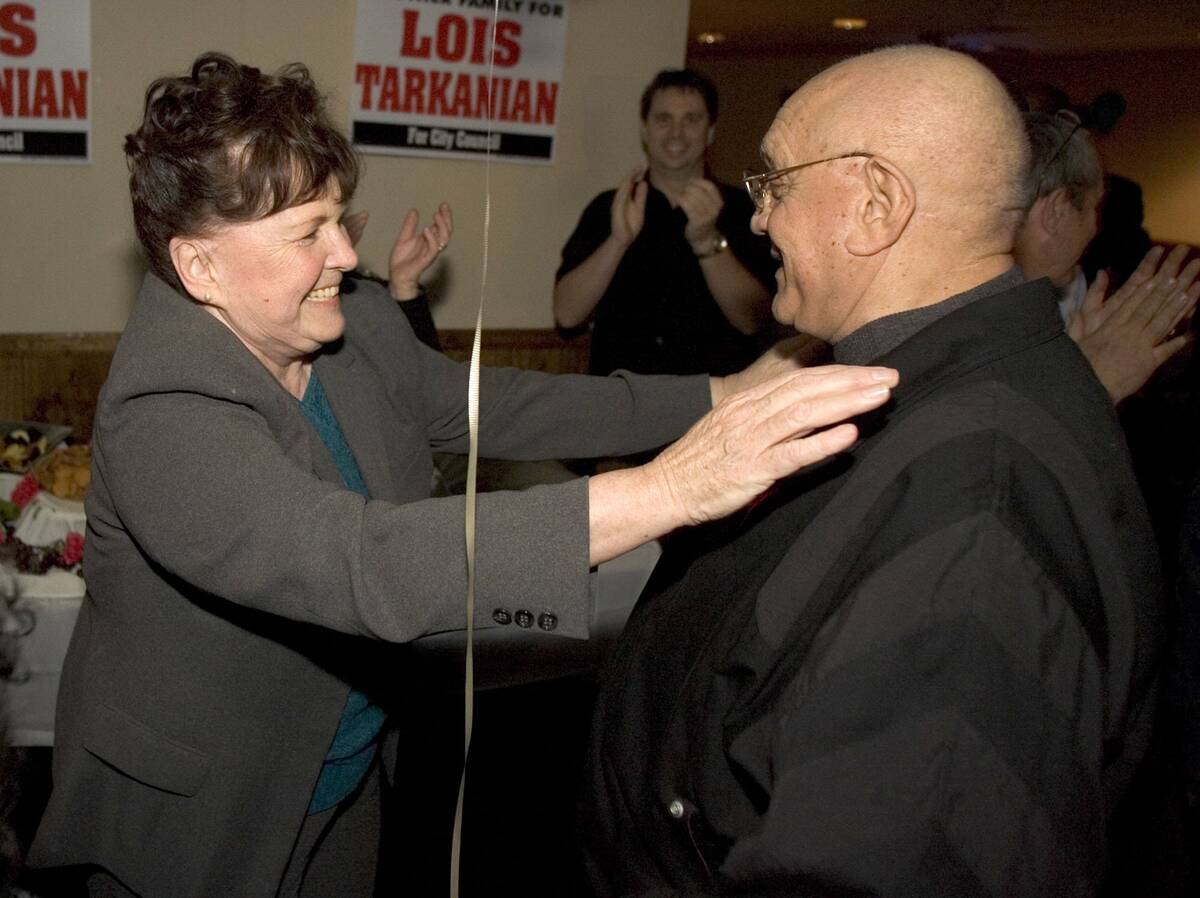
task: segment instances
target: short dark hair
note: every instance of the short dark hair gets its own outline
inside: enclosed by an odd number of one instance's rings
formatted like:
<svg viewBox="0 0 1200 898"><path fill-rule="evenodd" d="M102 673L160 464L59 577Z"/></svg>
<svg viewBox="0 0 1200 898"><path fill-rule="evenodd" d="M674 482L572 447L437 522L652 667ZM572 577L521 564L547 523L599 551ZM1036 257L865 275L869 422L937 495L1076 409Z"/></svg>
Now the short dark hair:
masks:
<svg viewBox="0 0 1200 898"><path fill-rule="evenodd" d="M672 88L697 91L704 100L710 123L715 123L718 116L718 95L716 86L710 78L694 70L688 69L667 69L659 72L643 92L640 103L640 116L642 120L647 120L654 95L661 90Z"/></svg>
<svg viewBox="0 0 1200 898"><path fill-rule="evenodd" d="M253 221L321 196L335 180L341 202L349 202L358 183L361 163L348 141L332 123L307 68L297 62L270 76L223 54L212 52L197 57L188 75L156 79L147 90L143 120L137 131L126 136L124 148L131 174L130 187L135 227L152 271L181 292L185 291L170 259L169 242L175 236L199 236L216 223Z"/></svg>
<svg viewBox="0 0 1200 898"><path fill-rule="evenodd" d="M1103 170L1099 155L1087 129L1073 112L1062 111L1058 113L1026 112L1023 117L1031 151L1027 190L1028 204L1062 187L1073 206L1082 209L1085 192L1103 184Z"/></svg>

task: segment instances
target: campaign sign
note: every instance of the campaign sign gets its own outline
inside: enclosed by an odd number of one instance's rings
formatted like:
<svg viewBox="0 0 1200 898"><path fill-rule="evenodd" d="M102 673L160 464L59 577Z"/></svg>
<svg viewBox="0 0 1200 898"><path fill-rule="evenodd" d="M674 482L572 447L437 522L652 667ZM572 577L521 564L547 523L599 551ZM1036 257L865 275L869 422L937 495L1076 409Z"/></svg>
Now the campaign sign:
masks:
<svg viewBox="0 0 1200 898"><path fill-rule="evenodd" d="M0 0L0 161L85 162L89 160L90 128L90 0Z"/></svg>
<svg viewBox="0 0 1200 898"><path fill-rule="evenodd" d="M496 0L358 0L351 112L353 142L365 152L478 159L490 152L494 159L542 163L552 160L567 27L567 0L499 0L499 18L494 18Z"/></svg>

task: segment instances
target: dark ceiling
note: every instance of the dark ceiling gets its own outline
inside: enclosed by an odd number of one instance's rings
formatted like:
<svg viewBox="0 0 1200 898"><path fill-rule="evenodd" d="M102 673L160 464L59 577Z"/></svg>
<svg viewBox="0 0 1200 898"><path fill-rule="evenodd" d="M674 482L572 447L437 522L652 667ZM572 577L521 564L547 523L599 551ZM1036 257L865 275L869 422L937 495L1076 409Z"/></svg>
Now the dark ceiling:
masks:
<svg viewBox="0 0 1200 898"><path fill-rule="evenodd" d="M748 52L823 52L850 53L880 45L920 40L939 43L978 54L1067 54L1174 47L1200 48L1200 0L975 0L902 0L691 0L689 55L701 58L707 54L744 54ZM838 30L830 23L837 17L867 19L867 28L855 31ZM726 35L722 43L706 46L695 43L696 34L708 31Z"/></svg>

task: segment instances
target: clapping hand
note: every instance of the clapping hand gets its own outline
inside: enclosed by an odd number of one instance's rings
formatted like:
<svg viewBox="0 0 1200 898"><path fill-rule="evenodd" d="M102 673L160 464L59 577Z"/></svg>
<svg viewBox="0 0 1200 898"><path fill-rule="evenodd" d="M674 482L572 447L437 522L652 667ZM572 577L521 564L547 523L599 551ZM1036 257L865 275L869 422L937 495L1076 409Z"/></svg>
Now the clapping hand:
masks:
<svg viewBox="0 0 1200 898"><path fill-rule="evenodd" d="M417 209L410 209L405 218L389 258L389 291L396 300L414 299L420 292L419 279L447 246L453 233L453 221L451 209L447 203L442 202L435 213L431 224L419 229L419 215Z"/></svg>
<svg viewBox="0 0 1200 898"><path fill-rule="evenodd" d="M713 182L702 178L697 178L688 182L679 196L678 203L687 216L687 224L685 228L685 237L699 256L709 250L713 241L718 235L716 222L723 205L723 199L719 190Z"/></svg>
<svg viewBox="0 0 1200 898"><path fill-rule="evenodd" d="M1162 247L1152 248L1125 284L1105 301L1108 279L1105 273L1098 274L1078 311L1072 314L1067 327L1068 334L1076 341L1115 403L1138 391L1160 366L1189 342L1189 334L1177 334L1177 327L1186 320L1200 298L1200 283L1195 283L1200 271L1200 258L1181 268L1189 250L1188 246L1176 246L1164 259Z"/></svg>
<svg viewBox="0 0 1200 898"><path fill-rule="evenodd" d="M636 168L629 173L618 186L611 207L611 237L624 249L632 244L639 234L644 224L646 201L649 187L647 181L643 178L644 168Z"/></svg>

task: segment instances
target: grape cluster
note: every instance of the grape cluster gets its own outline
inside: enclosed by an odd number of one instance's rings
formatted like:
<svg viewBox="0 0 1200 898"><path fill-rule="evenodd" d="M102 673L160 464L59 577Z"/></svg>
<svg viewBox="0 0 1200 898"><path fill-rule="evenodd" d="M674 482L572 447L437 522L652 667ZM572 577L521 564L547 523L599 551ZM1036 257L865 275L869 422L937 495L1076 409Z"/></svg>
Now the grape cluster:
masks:
<svg viewBox="0 0 1200 898"><path fill-rule="evenodd" d="M15 539L15 557L17 569L23 573L43 575L54 566L56 556L50 552L37 547L30 546Z"/></svg>

